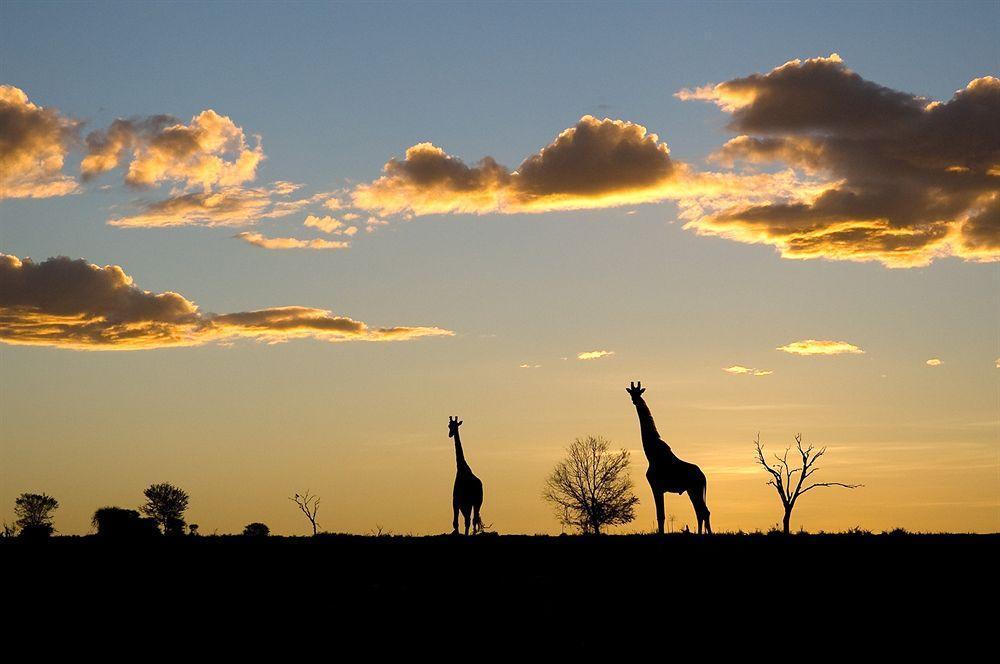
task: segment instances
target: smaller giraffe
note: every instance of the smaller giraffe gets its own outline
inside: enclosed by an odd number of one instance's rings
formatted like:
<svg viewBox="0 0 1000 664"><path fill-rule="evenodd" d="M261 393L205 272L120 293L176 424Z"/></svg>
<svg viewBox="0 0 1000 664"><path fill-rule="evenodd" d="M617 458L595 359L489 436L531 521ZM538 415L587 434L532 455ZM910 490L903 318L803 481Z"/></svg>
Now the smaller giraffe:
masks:
<svg viewBox="0 0 1000 664"><path fill-rule="evenodd" d="M706 477L699 467L678 458L658 433L650 411L642 396L646 389L639 383L631 383L626 390L636 408L639 421L643 449L648 461L646 476L653 494L659 535L664 533L664 492L682 494L687 491L697 517L699 535L704 531L711 535L710 512L706 504L707 482Z"/></svg>
<svg viewBox="0 0 1000 664"><path fill-rule="evenodd" d="M455 440L456 461L457 469L453 492L453 534L458 534L458 515L460 511L463 515L465 530L465 535L469 535L470 525L470 514L473 534L483 532L483 525L480 514L484 493L482 481L474 474L465 459L459 433L459 428L463 422L456 417L449 417L449 436Z"/></svg>

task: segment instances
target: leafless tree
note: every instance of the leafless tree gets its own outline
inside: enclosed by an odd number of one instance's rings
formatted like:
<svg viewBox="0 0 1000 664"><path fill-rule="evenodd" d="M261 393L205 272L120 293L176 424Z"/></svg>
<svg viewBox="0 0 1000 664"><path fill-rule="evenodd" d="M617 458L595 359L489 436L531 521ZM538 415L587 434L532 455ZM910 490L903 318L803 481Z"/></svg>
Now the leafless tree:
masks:
<svg viewBox="0 0 1000 664"><path fill-rule="evenodd" d="M775 487L784 508L783 525L784 534L789 534L791 513L799 497L812 489L822 487L839 487L854 489L863 486L859 484L848 484L837 482L806 482L818 469L814 463L826 453L826 446L817 450L812 446L803 447L800 433L795 435L796 448L801 458L801 465L793 468L787 458L791 448L786 448L783 456L773 455L775 462L770 465L766 459L758 433L755 438L756 454L755 461L765 469L772 477L767 484Z"/></svg>
<svg viewBox="0 0 1000 664"><path fill-rule="evenodd" d="M309 521L312 527L313 535L317 534L319 525L316 519L319 505L321 500L319 496L312 495L308 489L304 494L296 494L288 499L296 503L299 509L306 517Z"/></svg>
<svg viewBox="0 0 1000 664"><path fill-rule="evenodd" d="M634 506L639 502L632 492L632 482L628 473L629 453L625 448L616 452L609 451L608 442L601 438L592 436L576 440L568 447L566 458L557 464L545 485L543 497L554 505L557 516L563 525L577 527L585 533L600 534L602 527L628 523L634 519Z"/></svg>

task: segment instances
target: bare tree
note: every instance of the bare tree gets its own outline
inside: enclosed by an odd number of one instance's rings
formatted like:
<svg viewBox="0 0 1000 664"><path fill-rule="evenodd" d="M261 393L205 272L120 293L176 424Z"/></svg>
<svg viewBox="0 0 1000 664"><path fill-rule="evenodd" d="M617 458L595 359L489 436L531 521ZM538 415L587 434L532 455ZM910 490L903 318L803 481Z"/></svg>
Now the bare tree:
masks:
<svg viewBox="0 0 1000 664"><path fill-rule="evenodd" d="M289 499L296 503L299 509L306 517L309 521L312 527L313 535L317 534L319 525L316 519L319 505L321 500L319 496L311 495L308 489L303 495L297 493Z"/></svg>
<svg viewBox="0 0 1000 664"><path fill-rule="evenodd" d="M46 494L22 493L15 501L14 513L17 518L15 524L23 536L36 536L47 537L54 531L52 514L59 506L58 500Z"/></svg>
<svg viewBox="0 0 1000 664"><path fill-rule="evenodd" d="M557 517L563 525L580 528L583 533L601 534L601 527L628 523L634 519L634 506L639 502L632 492L632 482L628 473L629 451L624 449L615 452L609 451L608 442L601 438L591 436L583 439L577 439L568 447L566 458L557 464L545 485L543 498L554 505Z"/></svg>
<svg viewBox="0 0 1000 664"><path fill-rule="evenodd" d="M864 486L860 484L848 484L837 482L816 482L808 484L806 482L818 469L815 465L816 461L826 453L826 446L817 450L812 446L803 448L800 434L795 435L796 448L801 458L801 466L793 468L787 458L791 448L786 448L784 456L773 455L776 463L770 464L766 460L758 432L755 438L756 454L756 462L764 468L772 477L767 484L775 487L784 507L783 526L783 534L789 534L791 513L799 497L812 489L822 487L839 487L853 489Z"/></svg>

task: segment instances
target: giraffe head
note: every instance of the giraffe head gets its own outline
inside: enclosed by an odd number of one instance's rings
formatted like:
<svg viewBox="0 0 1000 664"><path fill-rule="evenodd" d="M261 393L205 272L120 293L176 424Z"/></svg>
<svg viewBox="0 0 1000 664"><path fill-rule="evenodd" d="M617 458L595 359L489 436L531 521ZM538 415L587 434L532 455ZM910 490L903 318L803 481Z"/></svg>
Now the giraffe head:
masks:
<svg viewBox="0 0 1000 664"><path fill-rule="evenodd" d="M641 381L635 383L630 382L630 387L625 389L627 393L628 393L634 402L641 399L641 395L645 392L645 388L641 387Z"/></svg>
<svg viewBox="0 0 1000 664"><path fill-rule="evenodd" d="M457 435L459 427L463 422L459 420L457 416L451 417L450 415L448 424L449 432L449 437L454 437Z"/></svg>

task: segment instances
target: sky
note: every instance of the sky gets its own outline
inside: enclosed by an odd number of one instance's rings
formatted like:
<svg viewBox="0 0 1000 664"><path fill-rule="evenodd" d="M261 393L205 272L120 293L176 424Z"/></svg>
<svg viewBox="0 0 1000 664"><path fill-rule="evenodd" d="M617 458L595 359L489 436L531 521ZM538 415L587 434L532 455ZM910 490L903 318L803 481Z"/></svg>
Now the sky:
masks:
<svg viewBox="0 0 1000 664"><path fill-rule="evenodd" d="M192 495L188 518L205 533L239 532L247 522L264 521L278 534L304 534L311 529L287 497L308 489L322 497L319 525L330 532L435 534L450 530L454 454L446 416L460 415L466 458L485 485L484 520L501 533L559 533L561 527L541 495L546 476L574 438L598 434L631 452L638 518L617 532L648 531L656 527L634 409L623 387L640 378L659 431L677 455L705 470L715 530L765 529L781 520L780 503L753 457L757 432L768 451L782 452L800 431L806 443L829 447L816 479L865 484L860 490L822 489L802 498L792 528L997 532L1000 528L1000 144L1000 4L975 3L629 3L625 4L7 3L0 5L0 516L11 523L16 495L43 491L60 499L55 526L63 534L89 533L92 512L103 505L139 506L145 486L168 480ZM696 523L687 496L666 496L677 526Z"/></svg>

